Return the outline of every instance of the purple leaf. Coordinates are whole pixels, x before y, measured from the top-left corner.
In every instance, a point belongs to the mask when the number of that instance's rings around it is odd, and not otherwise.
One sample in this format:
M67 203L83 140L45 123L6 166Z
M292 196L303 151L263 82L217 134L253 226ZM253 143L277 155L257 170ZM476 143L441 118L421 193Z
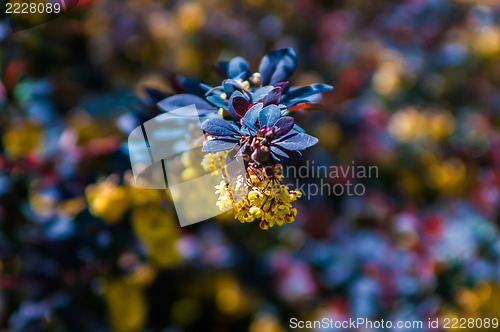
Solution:
M285 93L287 93L289 89L289 82L287 81L285 82L280 82L274 85L275 88L278 87L281 89L281 93L282 97Z
M237 127L232 123L228 121L221 119L208 119L202 123L201 128L207 133L211 135L218 136L227 136L238 135L239 131Z
M255 129L255 124L257 121L259 114L263 107L263 103L258 103L253 106L247 111L245 115L241 120L241 124L245 126L250 128Z
M297 56L293 49L287 48L273 51L268 54L262 59L259 67L259 71L261 76L262 85L275 84L286 80L292 74L296 67L297 61Z
M188 94L181 94L169 97L159 102L157 105L162 111L168 112L184 107L189 106L194 104L197 109L199 115L214 112L218 111L205 100L197 96Z
M326 84L314 84L312 85L303 87L295 88L290 89L287 94L283 98L283 103L287 105L293 105L297 104L301 102L312 102L316 101L321 97L320 93L326 91L333 89L333 86Z
M271 150L275 155L286 158L296 159L300 159L302 156L302 154L298 151L293 151L284 149L278 146L271 146Z
M228 104L227 100L224 99L217 95L213 95L206 97L207 101L208 101L214 105L219 108L223 108L225 110L229 109L228 108Z
M229 61L227 69L227 74L232 78L239 77L237 76L242 76L246 79L250 74L250 67L247 61L247 60L242 57L239 56L234 58Z
M229 150L233 148L237 145L239 141L237 139L231 138L218 138L213 140L205 141L203 144L202 151L204 152L208 152L212 153L222 151Z
M270 85L266 86L264 86L254 91L252 97L252 101L255 103L261 101L261 99L271 91L275 88L274 87Z
M237 91L231 96L229 103L229 111L230 115L234 118L237 114L236 119L243 118L246 113L250 104L250 103L243 95L243 94Z
M277 137L280 137L285 135L291 131L294 125L294 120L293 118L289 116L284 116L286 117L282 117L277 120L273 127L274 132Z
M223 81L222 86L224 90L224 91L228 97L232 96L232 94L236 91L244 91L250 94L248 90L242 87L236 80L232 79L228 79Z
M288 158L289 156L289 155L278 147L276 146L271 146L270 148L271 152L279 157L284 158ZM277 159L279 159L278 157Z
M265 96L264 97L262 102L263 102L264 107L265 107L272 104L277 105L279 105L281 100L281 88L277 87L272 90Z
M277 120L281 117L281 111L279 107L275 105L269 105L261 110L259 113L258 119L259 123L259 126L262 127L266 125L270 127L272 127Z
M282 137L272 142L274 146L275 145L287 150L295 151L298 150L303 150L314 145L318 143L318 139L305 133L293 133Z

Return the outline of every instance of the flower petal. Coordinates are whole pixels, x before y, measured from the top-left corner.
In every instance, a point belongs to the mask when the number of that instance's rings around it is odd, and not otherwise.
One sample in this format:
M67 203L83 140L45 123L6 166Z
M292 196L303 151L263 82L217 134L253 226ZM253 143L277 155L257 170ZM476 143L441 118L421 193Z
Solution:
M292 74L296 67L297 61L297 56L293 49L289 48L285 48L287 49L282 49L271 52L262 58L259 68L259 71L261 75L261 80L263 85L274 84L284 81Z

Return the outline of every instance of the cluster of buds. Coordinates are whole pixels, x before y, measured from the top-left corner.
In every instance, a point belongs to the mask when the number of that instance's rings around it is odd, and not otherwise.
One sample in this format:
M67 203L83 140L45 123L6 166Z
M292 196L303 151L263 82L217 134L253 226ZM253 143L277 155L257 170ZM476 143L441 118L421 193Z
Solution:
M236 189L225 180L221 181L220 185L216 186L216 193L220 194L217 204L222 211L228 210L234 214L236 219L243 223L260 220L259 224L260 228L265 230L276 225L281 226L286 223L290 223L294 221L298 211L292 207L292 202L301 197L302 193L297 190L290 190L289 187L281 183L281 176L280 171L282 166L278 163L273 170L273 178L269 179L264 171L255 170L255 168L251 168L249 172L249 178L245 179L240 176L236 182ZM239 197L235 197L235 193L242 192L239 190L242 186L246 186L247 192L244 198Z

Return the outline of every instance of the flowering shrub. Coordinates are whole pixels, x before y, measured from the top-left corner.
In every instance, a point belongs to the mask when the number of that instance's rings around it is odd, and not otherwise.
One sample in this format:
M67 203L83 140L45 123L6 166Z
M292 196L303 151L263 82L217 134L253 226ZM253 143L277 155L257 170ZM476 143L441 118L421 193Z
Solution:
M329 84L315 84L303 87L290 87L288 79L295 69L298 58L292 49L280 49L267 54L261 61L258 72L252 74L248 62L240 57L221 63L218 68L229 77L216 87L201 85L207 91L204 95L206 101L195 95L190 94L171 96L159 104L166 112L193 103L204 113L219 112L230 119L213 118L204 121L201 128L207 133L202 151L211 154L230 151L226 157L239 157L244 161L247 177L233 175L225 171L224 178L216 189L220 196L217 204L221 210L233 212L236 218L243 223L258 219L260 228L266 230L271 227L293 222L297 213L291 203L301 196L301 191L291 190L288 186L281 184L281 177L278 173L282 166L280 163L283 158L301 158L301 151L316 144L318 140L304 132L289 115L291 111L311 107L321 92L333 89ZM246 197L236 200L229 184L237 180L239 189L246 188L248 193Z

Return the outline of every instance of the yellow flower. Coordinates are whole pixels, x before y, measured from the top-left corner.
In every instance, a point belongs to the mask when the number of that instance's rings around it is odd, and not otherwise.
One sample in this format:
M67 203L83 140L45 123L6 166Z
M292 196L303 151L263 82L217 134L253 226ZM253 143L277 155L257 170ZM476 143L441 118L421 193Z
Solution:
M263 229L267 229L276 225L281 226L285 223L290 223L294 221L297 213L296 209L292 207L292 202L301 197L302 193L297 190L290 190L287 186L280 183L281 175L278 174L278 180L269 180L264 178L263 174L257 174L254 172L244 184L241 177L234 182L235 190L232 189L224 179L216 188L219 196L217 204L221 211L225 211L232 208L235 218L243 223L248 222L252 222L257 219L260 219L259 226ZM248 192L243 199L236 199L232 194L236 192L241 193L239 186L244 185L248 187ZM282 168L279 164L274 171L278 171Z
M248 212L256 218L261 218L263 215L263 210L260 208L256 206L252 206Z
M90 212L94 215L112 223L118 222L130 206L131 200L130 190L127 187L117 184L115 179L110 178L88 186L85 191Z

